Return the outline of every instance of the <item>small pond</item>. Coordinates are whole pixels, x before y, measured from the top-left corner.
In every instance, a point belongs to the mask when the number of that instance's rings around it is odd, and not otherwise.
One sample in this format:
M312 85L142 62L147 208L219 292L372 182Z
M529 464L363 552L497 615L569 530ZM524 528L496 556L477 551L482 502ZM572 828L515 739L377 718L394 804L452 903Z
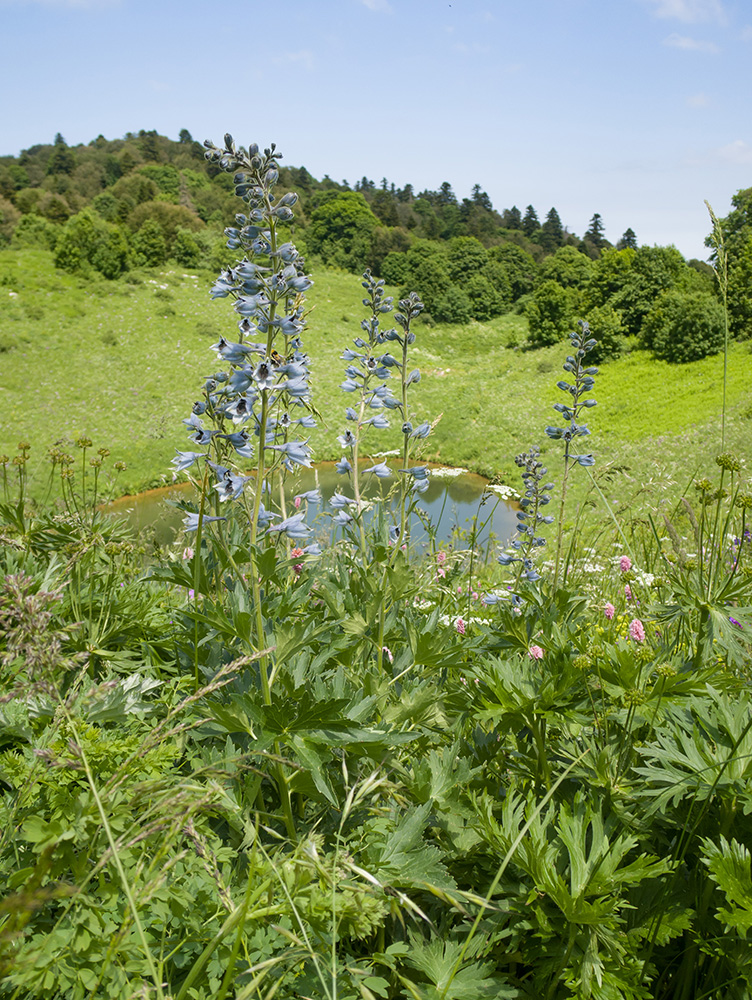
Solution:
M505 499L491 488L483 477L465 471L432 466L428 490L419 497L418 507L428 515L437 532L437 541L453 544L455 548L468 548L473 518L477 517L479 543L487 547L491 541L495 547L505 545L515 533L517 503ZM156 543L162 545L172 543L182 526L184 513L173 505L180 499L195 499L195 493L190 483L184 483L118 499L107 507L112 514L126 515L135 527ZM319 487L324 503L309 506L308 520L316 529L317 539L325 539L330 530L328 519L320 514L322 510L330 510L327 502L337 489L349 496L353 495L349 477L337 474L333 463L321 463L311 469L302 469L293 478L290 496ZM394 478L381 480L374 476L362 477L365 496L369 498L386 497L395 482ZM414 548L427 543L427 533L415 516L410 530Z

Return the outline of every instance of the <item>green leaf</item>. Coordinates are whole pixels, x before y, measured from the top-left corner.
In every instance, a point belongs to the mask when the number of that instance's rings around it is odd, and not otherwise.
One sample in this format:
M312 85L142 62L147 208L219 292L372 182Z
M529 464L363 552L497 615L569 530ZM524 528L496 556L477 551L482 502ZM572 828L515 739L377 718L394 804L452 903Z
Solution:
M735 840L728 842L721 836L717 845L707 837L703 842L704 860L708 867L711 877L725 894L727 906L717 910L717 917L729 928L734 929L744 938L752 925L752 887L751 858L749 849Z

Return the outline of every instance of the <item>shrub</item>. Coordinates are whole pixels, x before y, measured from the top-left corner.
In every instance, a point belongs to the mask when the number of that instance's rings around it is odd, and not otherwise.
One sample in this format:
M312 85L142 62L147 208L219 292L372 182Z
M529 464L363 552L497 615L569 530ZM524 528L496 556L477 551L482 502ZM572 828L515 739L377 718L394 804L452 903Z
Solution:
M188 230L180 229L177 233L173 244L172 255L177 263L187 267L194 267L199 265L201 261L201 250L192 233Z
M476 273L462 283L461 288L470 300L472 315L477 320L484 321L503 313L504 301L486 276Z
M158 220L150 218L146 220L136 234L132 237L131 244L138 265L157 266L164 263L167 258L167 246L163 229Z
M618 358L624 350L626 341L620 316L609 304L592 309L588 314L588 321L591 332L597 343L590 351L590 357L593 363L600 363L606 360Z
M105 222L93 212L87 209L70 219L63 228L55 246L54 259L56 267L72 272L86 269L88 264L108 279L116 278L128 268L127 244L123 233L116 227Z
M463 289L453 286L435 302L433 313L434 318L439 322L452 323L468 323L473 316L473 304L470 298Z
M50 250L54 248L60 232L59 228L41 216L31 213L22 216L13 233L11 244L11 248L32 248L41 247Z
M531 347L551 346L557 343L567 335L572 324L570 297L565 289L554 280L547 280L538 287L527 303L526 312L529 324L529 343Z
M656 356L672 363L683 363L697 360L719 352L723 348L725 327L723 309L714 297L706 293L684 293L671 290L660 297L648 314L643 324L641 339L642 346L653 350Z
M390 252L385 258L382 263L380 271L381 275L388 284L393 285L400 285L407 281L408 263L407 257L405 253Z

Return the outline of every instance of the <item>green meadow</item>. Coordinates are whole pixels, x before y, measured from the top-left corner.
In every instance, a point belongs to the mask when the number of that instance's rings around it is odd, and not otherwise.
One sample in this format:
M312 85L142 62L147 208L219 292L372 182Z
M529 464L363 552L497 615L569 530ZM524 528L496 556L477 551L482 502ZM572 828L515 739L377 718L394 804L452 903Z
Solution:
M173 266L135 272L115 281L71 275L54 268L50 253L40 250L0 251L0 452L11 457L22 439L33 443L28 468L33 490L38 495L47 477L47 448L86 435L128 466L113 485L116 496L172 481L170 462L177 448L185 449L187 434L181 423L198 395L201 380L222 367L209 347L221 337L235 338L237 317L228 301L209 299L212 273ZM516 486L515 454L538 442L553 465L558 449L542 434L546 425L557 421L551 405L560 395L555 383L561 377L562 345L526 351L527 319L509 313L485 323L418 325L413 357L423 377L414 397L416 419L438 421L421 454L425 459L462 467ZM675 480L708 470L717 451L723 395L723 355L681 365L656 360L646 351L635 350L601 365L594 393L599 405L588 413L591 436L584 444L598 457L598 468L617 465L629 482L666 475ZM310 309L304 345L313 360L313 401L322 418L310 437L316 460L339 459L344 405L342 351L360 332L362 290L357 275L318 267L307 299ZM732 342L728 353L726 447L749 459L752 448L752 358L748 342ZM395 422L391 431L372 432L365 445L373 454L399 447L401 436Z

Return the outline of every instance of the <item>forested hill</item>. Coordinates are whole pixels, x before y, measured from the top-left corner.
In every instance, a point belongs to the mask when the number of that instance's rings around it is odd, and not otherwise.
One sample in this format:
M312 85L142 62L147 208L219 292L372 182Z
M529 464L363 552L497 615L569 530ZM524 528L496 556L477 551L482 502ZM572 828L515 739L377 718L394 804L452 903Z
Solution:
M567 230L554 206L541 219L533 206L496 209L478 183L467 197L458 198L446 181L437 191L397 188L385 178L377 183L365 177L353 184L312 177L305 167L282 167L278 190L298 192L292 236L307 258L360 273L366 266L393 286L418 289L432 319L449 323L484 320L514 308L529 317L532 343L550 343L560 338L578 315L594 316L604 345L616 354L624 336L647 337L646 347L664 335L645 326L656 300L670 293L684 298L669 304L672 324L680 312L710 314L717 293L711 268L702 261L686 261L675 248L639 247L635 233L629 228L614 247L605 239L603 219L596 213L582 239ZM33 146L16 157L0 157L0 245L11 249L42 245L53 251L56 266L71 271L95 271L111 280L134 268L160 265L170 258L185 267L221 267L230 260L221 232L233 223L240 204L234 192L232 175L206 159L204 146L183 129L177 142L147 130L110 141L101 135L87 145L69 147L59 133L53 143ZM744 337L752 334L752 309L748 291L752 274L752 187L733 197L734 211L723 221L729 252L729 299L733 333Z

